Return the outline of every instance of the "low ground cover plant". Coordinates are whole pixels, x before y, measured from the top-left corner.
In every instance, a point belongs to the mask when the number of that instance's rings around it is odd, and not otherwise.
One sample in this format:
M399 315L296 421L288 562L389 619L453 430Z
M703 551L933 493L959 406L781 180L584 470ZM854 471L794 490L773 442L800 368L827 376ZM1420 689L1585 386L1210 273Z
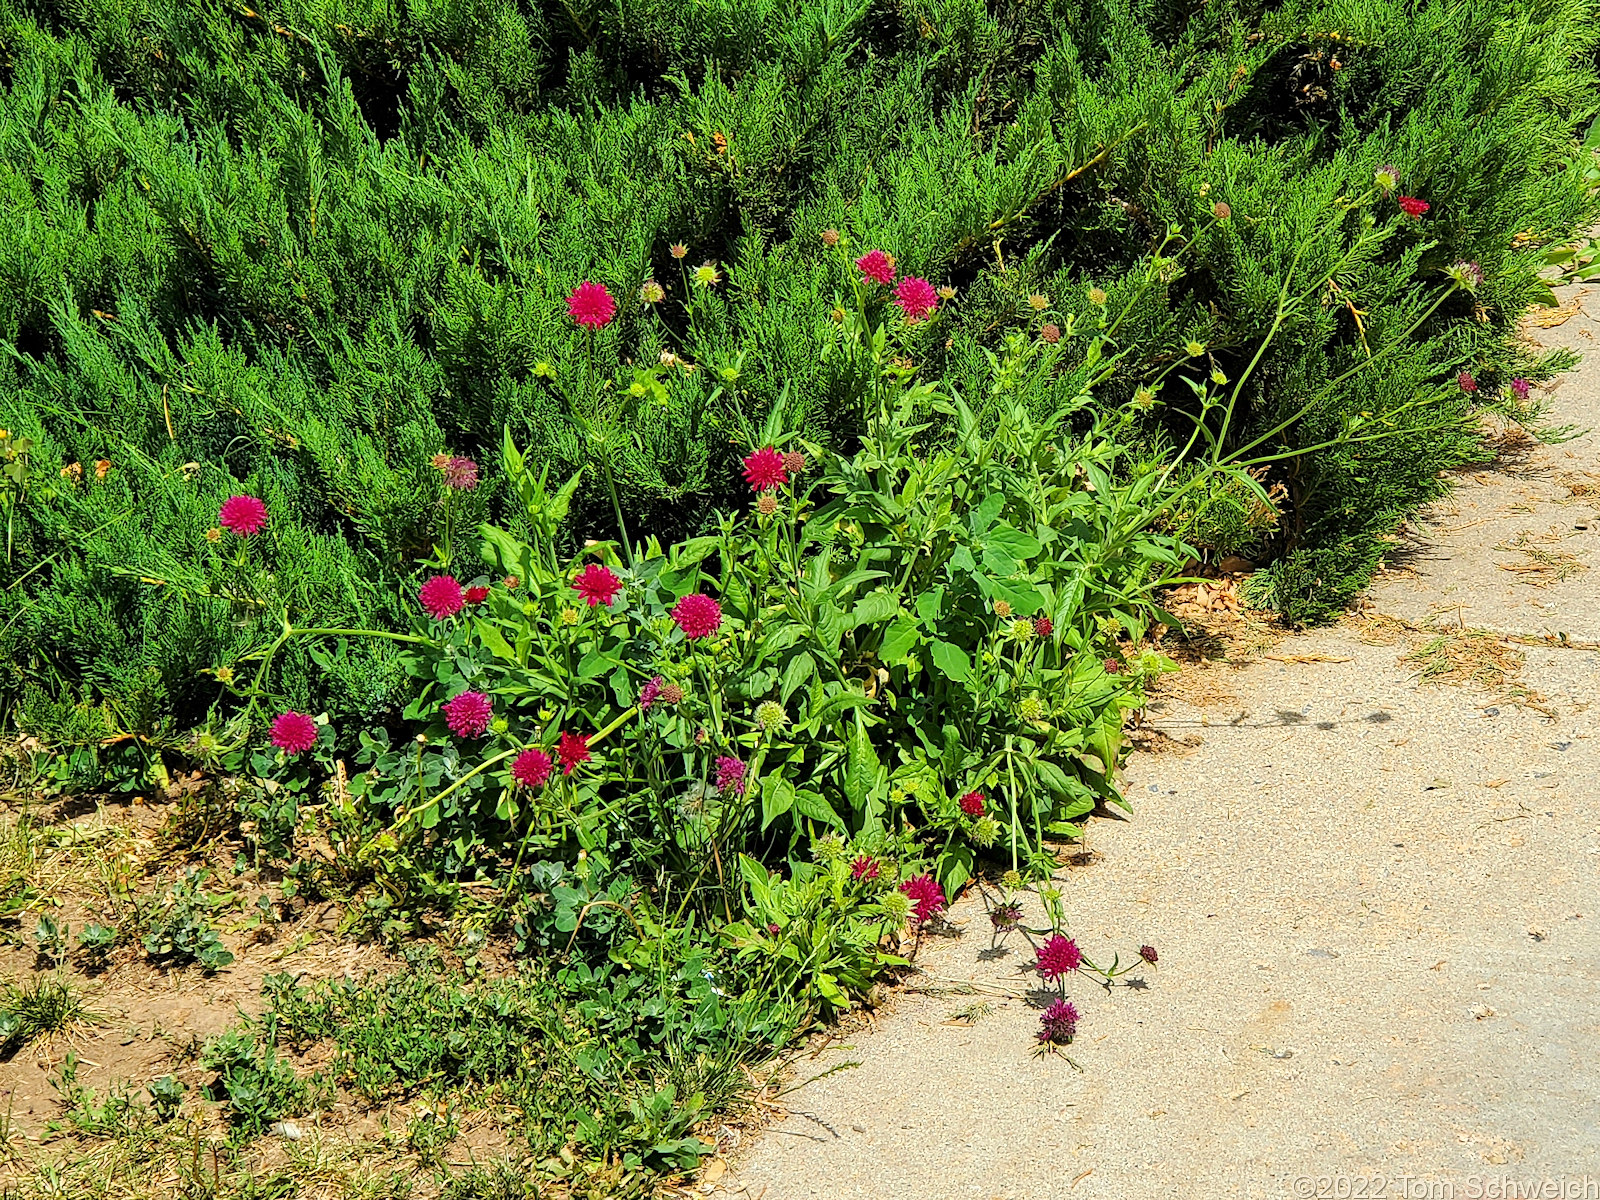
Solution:
M1241 492L1193 511L1196 549L1269 561L1253 593L1297 621L1336 609L1363 580L1404 511L1437 491L1439 472L1478 453L1471 421L1440 422L1444 409L1521 404L1511 383L1547 372L1509 337L1546 250L1587 221L1593 206L1572 136L1591 116L1594 10L1585 0L1543 6L1222 5L1177 15L1142 0L749 5L722 0L692 12L649 3L584 16L566 6L509 0L433 15L297 0L257 14L87 1L65 6L0 5L9 111L0 150L8 214L0 257L0 455L7 556L0 570L0 692L16 719L59 744L90 745L130 732L176 751L224 691L213 672L272 637L234 609L290 607L319 624L403 627L405 584L462 529L516 518L501 432L561 480L584 468L563 532L565 548L620 536L609 476L634 533L676 543L737 499L739 453L785 397L782 431L844 453L860 430L859 382L828 355L835 273L824 229L894 251L907 272L962 295L913 358L960 391L987 432L1019 405L1041 423L1077 393L1073 379L1042 375L1026 394L991 390L990 357L1052 329L1067 357L1084 360L1095 330L1066 320L1092 289L1132 306L1119 331L1135 349L1096 394L1096 404L1155 401L1140 438L1186 437L1195 397L1167 368L1193 343L1231 378L1261 355L1226 436L1237 448L1272 430L1275 450L1322 447L1266 468L1286 518L1264 527ZM392 647L369 639L318 662L305 642L275 659L276 688L349 727L371 716L394 722L412 697ZM1381 253L1324 274L1343 249L1323 215L1389 163L1400 168L1387 213L1409 222ZM260 496L274 514L244 562L196 554L230 494ZM1484 283L1414 327L1413 268L1477 261ZM1277 287L1296 257L1324 288L1271 338ZM568 321L560 303L582 281L605 288L617 310L603 328ZM1192 239L1148 287L1149 254L1176 222ZM1339 433L1362 414L1404 436L1351 445ZM1382 372L1344 376L1407 329ZM1414 406L1467 371L1476 390ZM433 468L433 456L480 464L482 477Z

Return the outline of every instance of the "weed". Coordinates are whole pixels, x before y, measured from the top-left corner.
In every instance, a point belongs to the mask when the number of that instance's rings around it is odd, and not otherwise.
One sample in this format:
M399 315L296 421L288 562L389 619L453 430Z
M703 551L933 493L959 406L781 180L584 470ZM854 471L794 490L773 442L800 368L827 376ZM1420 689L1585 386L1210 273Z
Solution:
M0 1054L7 1054L19 1047L69 1031L76 1025L93 1023L99 1016L88 1008L78 988L68 979L56 974L37 974L21 983L6 983L0 991Z
M209 895L200 886L206 876L204 871L191 870L172 886L159 904L147 908L142 921L147 931L141 942L151 959L164 964L181 965L188 962L197 962L208 972L234 962L234 956L223 945L209 918L211 912L232 900L232 896L217 897Z
M152 1081L148 1086L153 1109L160 1120L167 1121L176 1116L187 1086L170 1074Z
M217 1072L217 1080L209 1090L209 1098L226 1106L229 1120L237 1135L260 1135L275 1121L307 1112L317 1096L326 1093L321 1081L315 1078L309 1083L299 1080L290 1064L278 1056L273 1046L260 1044L248 1031L229 1031L209 1039L201 1050L200 1066Z

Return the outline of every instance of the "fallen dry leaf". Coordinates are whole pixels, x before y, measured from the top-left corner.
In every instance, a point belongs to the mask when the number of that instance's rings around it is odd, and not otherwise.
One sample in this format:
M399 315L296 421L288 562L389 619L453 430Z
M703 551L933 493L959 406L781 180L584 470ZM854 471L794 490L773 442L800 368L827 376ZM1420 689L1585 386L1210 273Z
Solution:
M1530 316L1529 323L1538 328L1547 329L1560 326L1581 310L1583 297L1588 294L1589 289L1585 288L1579 290L1575 295L1562 305Z

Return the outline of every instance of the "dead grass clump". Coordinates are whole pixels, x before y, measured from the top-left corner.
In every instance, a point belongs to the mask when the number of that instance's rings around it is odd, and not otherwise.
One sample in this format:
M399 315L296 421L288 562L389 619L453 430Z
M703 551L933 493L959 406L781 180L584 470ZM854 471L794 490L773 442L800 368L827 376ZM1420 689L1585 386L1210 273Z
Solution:
M1494 547L1499 552L1522 554L1524 562L1498 564L1499 569L1517 574L1520 582L1537 587L1545 587L1573 576L1586 569L1580 555L1558 548L1563 536L1553 531L1544 535L1535 535L1524 529L1508 542Z

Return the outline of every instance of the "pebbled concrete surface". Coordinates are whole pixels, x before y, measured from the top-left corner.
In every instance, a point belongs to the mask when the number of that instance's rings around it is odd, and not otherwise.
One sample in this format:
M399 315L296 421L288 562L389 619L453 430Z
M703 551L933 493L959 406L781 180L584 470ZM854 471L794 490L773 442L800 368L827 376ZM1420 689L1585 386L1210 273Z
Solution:
M1485 1196L1552 1179L1568 1191L1521 1194L1600 1195L1600 708L1600 654L1591 649L1526 647L1522 681L1541 693L1544 713L1461 688L1420 685L1397 646L1370 645L1350 626L1293 637L1272 653L1343 661L1259 662L1222 673L1202 705L1171 699L1151 711L1157 727L1200 743L1187 754L1136 754L1125 775L1135 816L1092 825L1093 863L1059 875L1074 933L1091 958L1153 942L1162 954L1144 989L1072 987L1083 1021L1069 1063L1029 1056L1039 1014L1027 1003L1029 947L1016 935L996 953L981 900L969 894L950 914L959 934L926 943L919 961L929 993L903 996L869 1033L827 1050L804 1073L860 1062L790 1093L788 1115L753 1141L709 1193L778 1199L895 1197L1030 1200L1108 1197ZM1585 570L1539 588L1499 564L1530 561L1501 547L1523 530L1561 535L1548 545L1583 557L1596 545L1599 492L1575 496L1570 485L1600 471L1594 434L1533 452L1511 470L1478 471L1416 525L1424 549L1373 590L1376 610L1415 621L1600 642L1600 572ZM1550 388L1553 418L1600 429L1600 363L1585 363ZM1583 313L1537 339L1590 351L1597 322ZM993 1008L971 1024L950 1023L952 1015L983 999ZM948 980L974 981L982 995L948 995Z

